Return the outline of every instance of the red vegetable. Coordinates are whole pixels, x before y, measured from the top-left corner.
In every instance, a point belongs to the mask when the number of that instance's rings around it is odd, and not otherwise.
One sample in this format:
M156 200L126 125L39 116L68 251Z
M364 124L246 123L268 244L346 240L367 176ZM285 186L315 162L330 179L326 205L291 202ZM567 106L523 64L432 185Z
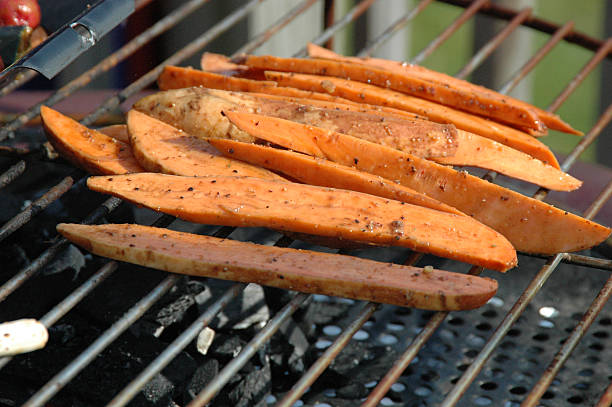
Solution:
M34 28L40 24L41 16L40 8L37 0L0 0L0 26L27 26Z

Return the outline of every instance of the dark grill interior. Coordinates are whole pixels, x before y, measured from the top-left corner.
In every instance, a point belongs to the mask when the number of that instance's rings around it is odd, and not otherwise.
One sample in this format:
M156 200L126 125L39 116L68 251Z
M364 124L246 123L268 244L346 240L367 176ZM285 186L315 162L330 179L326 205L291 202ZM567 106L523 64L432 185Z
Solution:
M50 338L45 349L0 360L0 406L126 405L180 406L211 405L310 405L353 406L359 404L393 406L458 405L497 406L540 405L546 406L603 405L611 398L612 311L607 301L612 291L610 248L606 245L578 254L561 254L548 258L519 255L520 267L504 275L483 272L499 281L499 292L489 304L471 312L436 313L206 279L189 278L91 257L56 236L55 225L60 222L152 224L182 230L262 243L329 251L259 228L238 229L190 224L90 192L84 184L86 174L61 160L49 157L40 128L23 125L39 113L37 104L3 127L0 163L0 255L2 266L0 293L0 319L38 318L49 328ZM549 108L555 111L593 68L612 63L612 40L600 41L516 11L494 6L485 1L454 1L449 2L467 10L414 59L421 61L476 12L519 23L551 35L549 41L501 90L508 93L559 41L570 41L592 52L592 58ZM267 7L256 0L235 9L165 61L104 102L81 121L90 126L154 82L164 64L177 64L203 51L217 37L240 21L255 7ZM192 1L177 9L108 58L61 89L43 104L51 106L136 52L140 45L173 25L204 1ZM371 249L344 252L384 261L422 265L476 274L483 271L460 263L394 249ZM604 106L595 127L584 130L586 135L561 166L568 171L580 153L599 136L608 136L612 106ZM257 52L257 47L315 2L306 0L266 31L241 46L238 52ZM323 44L343 27L366 13L373 0L363 0L312 42ZM410 13L389 24L389 29L359 52L366 56L432 2L423 1ZM488 57L510 32L510 28L488 42L459 75L466 76ZM585 216L594 217L612 193L612 183L591 195ZM34 75L28 74L2 91L3 97ZM207 347L207 327L215 331L212 343ZM544 200L548 191L539 190L535 195ZM496 174L482 175L494 181Z

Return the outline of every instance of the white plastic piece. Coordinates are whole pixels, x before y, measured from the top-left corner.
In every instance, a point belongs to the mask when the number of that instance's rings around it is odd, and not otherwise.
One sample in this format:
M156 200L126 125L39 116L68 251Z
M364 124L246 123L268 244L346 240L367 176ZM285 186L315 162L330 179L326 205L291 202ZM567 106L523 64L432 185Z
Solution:
M46 344L48 339L48 333L46 327L41 323L34 319L21 319L15 321L7 322L0 324L0 356L14 355L32 351L43 348Z

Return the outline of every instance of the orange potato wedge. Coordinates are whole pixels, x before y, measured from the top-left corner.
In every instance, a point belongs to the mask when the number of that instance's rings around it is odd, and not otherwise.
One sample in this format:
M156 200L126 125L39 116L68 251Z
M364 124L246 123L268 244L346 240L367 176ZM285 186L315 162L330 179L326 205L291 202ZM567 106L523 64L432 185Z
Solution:
M386 106L418 114L438 123L452 123L458 128L493 140L525 153L559 169L559 165L554 155L546 145L529 135L513 128L461 111L454 109L429 101L372 85L328 76L323 76L299 74L292 74L280 72L266 72L266 78L277 82L282 87L290 86L309 91L324 92L354 101L361 101L368 104Z
M238 176L249 176L277 180L284 180L283 178L267 170L236 160L221 156L217 150L204 140L193 137L167 124L136 110L130 110L127 115L127 122L133 153L137 160L147 171L186 176L229 175Z
M94 254L122 261L175 273L258 284L310 293L321 294L433 310L466 310L483 306L497 291L497 282L491 279L434 269L432 270L380 262L348 256L260 245L137 225L95 225L59 224L56 229L66 238Z
M129 136L127 126L124 124L116 124L107 126L97 129L97 131L108 136L124 143L129 144Z
M149 173L95 177L88 178L88 187L93 190L114 195L134 203L193 222L229 226L257 226L381 245L404 247L505 272L516 265L516 254L511 244L498 233L467 216L457 215L352 191L248 177L186 177Z
M557 169L518 151L482 137L465 132L459 132L454 126L440 124L414 117L402 117L369 110L362 112L347 106L351 110L321 108L293 103L284 100L249 94L202 88L188 88L162 92L148 96L134 105L135 109L141 110L201 138L230 138L242 141L253 141L252 137L234 128L223 115L223 111L230 110L253 112L303 123L354 136L445 164L478 167L488 169L550 189L568 191L579 187L581 182Z
M610 235L610 229L591 221L463 172L387 147L349 136L281 119L249 113L226 112L227 117L238 127L254 136L287 148L326 159L392 180L454 207L496 230L509 239L517 250L528 253L549 254L586 249L600 243Z
M46 106L41 106L41 117L47 137L55 149L65 158L78 167L83 169L92 174L124 174L144 171L132 154L130 145L97 131L87 128L74 120Z
M210 143L226 156L234 158L262 167L285 174L291 178L307 184L351 190L365 193L459 215L464 215L456 209L411 189L380 177L326 160L287 150L282 150L266 146L240 142L227 139L210 139Z
M469 92L480 94L487 98L496 100L501 103L510 103L524 108L533 109L540 119L548 128L576 135L582 135L582 132L572 128L569 124L565 122L557 115L534 106L518 99L505 95L499 93L487 88L435 71L417 65L376 58L367 58L349 57L343 56L314 44L310 43L307 46L308 56L315 58L321 58L361 64L383 69L392 72L400 74L406 74L442 85L448 85ZM534 135L539 136L545 133L535 131ZM527 130L533 130L528 127Z
M396 115L414 118L419 116L402 110L381 106L368 105L361 103L319 92L306 91L290 87L280 87L271 81L262 81L238 77L228 77L220 74L193 69L173 66L166 66L158 79L158 84L161 90L168 90L195 87L202 87L227 91L246 92L281 100L293 100L294 102L313 105L318 107L333 108L339 108L344 110L374 110ZM352 109L348 105L352 106Z
M404 93L492 119L500 122L539 130L546 128L533 109L520 105L504 103L494 98L488 98L480 92L468 91L463 89L425 80L403 73L387 71L379 68L355 63L321 59L283 58L272 56L259 56L249 55L244 57L242 63L251 68L274 71L292 72L304 74L327 75L372 84Z

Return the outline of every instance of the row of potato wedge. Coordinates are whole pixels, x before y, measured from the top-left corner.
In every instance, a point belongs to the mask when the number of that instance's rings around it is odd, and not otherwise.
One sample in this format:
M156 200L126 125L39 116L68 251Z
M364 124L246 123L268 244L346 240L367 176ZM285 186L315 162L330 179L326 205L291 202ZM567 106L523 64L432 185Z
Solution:
M353 219L362 219L367 230L357 233L374 236L383 244L385 238L406 245L419 244L414 233L404 239L402 221L391 215L402 217L408 204L352 191L317 187L293 183L269 171L220 156L205 142L135 110L129 112L127 128L116 127L100 132L88 128L50 108L42 107L41 116L50 141L61 155L76 165L94 174L108 174L88 178L89 188L119 196L132 202L197 222L240 226L263 225L283 230L312 232L313 222L294 215L308 213L316 219L316 228L332 230L330 237L353 233ZM58 231L65 237L97 255L178 273L256 283L282 288L434 310L459 310L480 307L496 293L498 283L492 279L433 269L388 264L348 256L265 246L136 225L94 225L58 224ZM365 205L386 205L392 207L385 213L371 213L371 209L354 206L354 199L360 199ZM467 226L480 224L448 207L449 212L438 212L460 218ZM352 210L350 222L344 222L344 206L348 198ZM483 239L494 239L499 235L483 227ZM147 170L184 174L180 176L148 172ZM304 202L305 194L310 194L310 204ZM266 202L257 198L266 195L270 197ZM426 212L434 210L414 205ZM279 200L278 193L290 199Z
M444 76L433 77L422 68L415 69L423 79L451 89L456 103L462 92L472 94L479 104L484 96L512 106L505 114L520 117L525 108L543 124L526 132L529 122L500 123L431 102L439 107L416 111L399 104L379 106L359 103L366 91L372 96L405 102L406 94L349 79L266 71L271 65L288 67L298 62L269 57L273 62L251 63L259 57L243 56L239 65L220 55L204 54L203 65L215 73L168 66L159 79L160 89L171 89L144 98L127 114L127 126L104 129L108 135L88 129L45 106L40 112L51 143L65 158L92 173L112 175L88 179L89 188L194 222L235 226L264 226L290 233L319 236L335 243L354 242L366 245L396 245L500 271L516 266L516 251L545 254L579 250L598 244L609 235L610 229L448 166L480 166L552 189L569 191L580 186L580 181L560 171L552 153L529 133L542 134L546 125L562 127L552 114L547 116L534 107L500 98L487 89L446 81ZM255 244L236 251L235 242L224 241L213 244L229 245L218 259L206 258L207 249L198 254L199 264L189 256L189 244L203 237L178 234L164 247L169 234L150 228L117 225L95 226L61 225L57 230L95 253L184 274L193 268L200 275L255 282L279 287L433 309L465 309L480 306L497 290L495 280L447 272L434 281L430 270L394 265L415 277L399 285L383 272L350 273L356 259L335 255L335 261L348 267L322 275L304 272L299 266L275 269L255 255L243 255L261 249ZM478 120L486 122L486 129L477 135L448 120L434 120L440 106L455 111L449 117L469 115L463 123L479 129ZM290 78L290 86L297 75L304 75L327 93L286 86L260 78ZM376 59L377 69L402 78L406 65L386 65ZM298 263L315 254L276 248ZM341 87L359 92L352 101L333 94ZM329 61L347 64L350 72L363 61ZM343 290L323 277L349 282ZM104 242L101 236L123 236ZM129 235L125 228L143 228ZM147 239L156 243L138 245Z

